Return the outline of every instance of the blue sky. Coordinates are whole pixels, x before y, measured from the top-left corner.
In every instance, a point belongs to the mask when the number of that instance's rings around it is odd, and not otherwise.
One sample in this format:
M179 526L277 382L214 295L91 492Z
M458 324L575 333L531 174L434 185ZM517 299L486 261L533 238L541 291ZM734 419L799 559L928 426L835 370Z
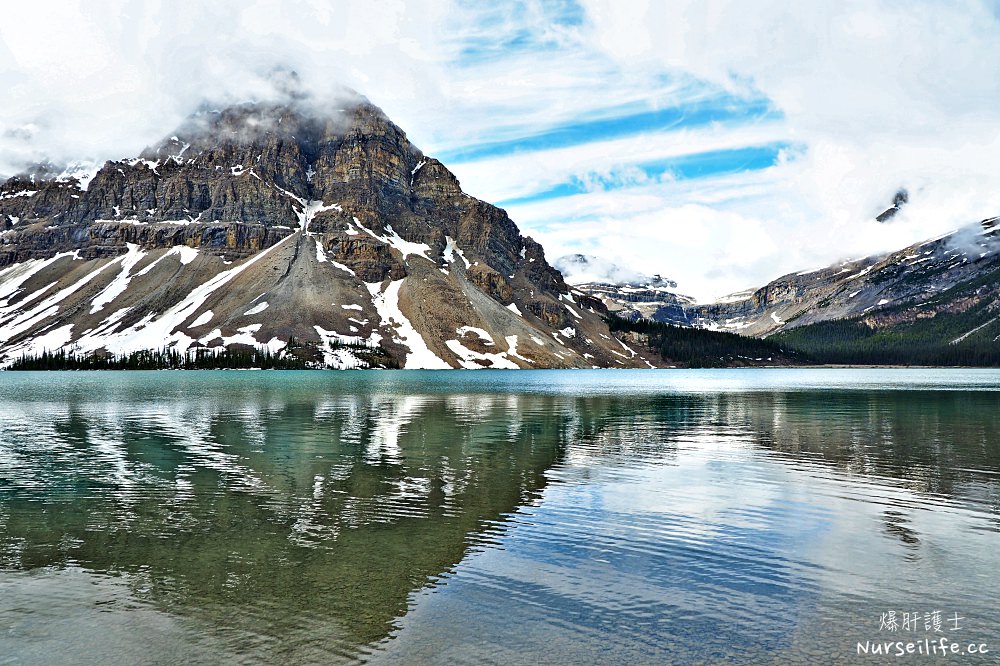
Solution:
M452 73L457 101L480 108L492 122L481 134L433 134L429 146L457 173L468 191L503 206L520 225L539 237L552 256L575 251L597 254L639 270L672 276L683 290L704 301L791 272L903 246L998 213L996 160L987 154L998 142L988 127L1000 90L989 78L999 73L990 34L997 26L997 3L822 2L792 9L775 2L582 2L517 3L487 12L465 13ZM905 218L886 226L873 221L899 187L911 189L913 203Z
M605 143L611 140L683 131L695 128L733 128L781 119L781 114L766 97L756 94L735 95L715 85L692 78L682 71L654 73L649 95L621 104L615 95L600 93L605 81L624 75L609 58L590 52L582 40L570 38L584 28L588 17L583 6L574 0L563 0L538 4L518 2L483 12L474 12L470 19L479 29L460 31L471 36L457 51L454 67L474 74L485 64L527 59L544 68L547 59L557 62L573 53L582 60L591 60L590 69L600 76L590 87L592 93L575 112L550 123L523 127L500 140L490 134L469 138L454 146L445 141L436 156L452 167L508 156ZM787 142L771 142L758 145L743 145L714 150L698 150L665 156L608 155L608 172L573 173L561 182L549 183L522 194L493 201L502 206L555 199L598 189L609 192L640 182L703 178L771 167L777 163L780 151L789 147ZM477 5L469 1L462 6L472 8Z
M101 159L132 155L170 131L204 97L244 98L263 94L260 75L277 65L293 67L320 98L346 83L382 107L426 153L439 158L455 172L468 193L504 207L521 229L542 242L550 259L571 252L595 254L644 273L660 273L679 282L679 291L707 300L793 272L907 245L1000 212L1000 59L995 55L1000 13L997 1L822 0L793 4L768 0L521 0L493 3L452 0L386 0L376 3L246 0L160 2L43 0L14 8L0 29L0 78L9 99L0 112L0 174L26 158ZM901 186L911 191L909 207L888 226L873 221ZM30 141L11 129L32 126Z

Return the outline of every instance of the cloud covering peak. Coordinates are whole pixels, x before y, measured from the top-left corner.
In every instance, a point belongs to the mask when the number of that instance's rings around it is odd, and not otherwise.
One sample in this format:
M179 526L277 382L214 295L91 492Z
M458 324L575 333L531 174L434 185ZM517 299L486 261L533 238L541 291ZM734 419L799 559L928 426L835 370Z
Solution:
M440 87L432 79L441 70L431 62L435 52L422 48L413 36L430 33L443 16L440 2L391 2L323 5L304 1L260 2L231 2L94 0L89 2L21 3L7 8L0 29L0 79L8 100L0 110L0 174L9 174L29 162L47 158L57 162L121 157L135 154L164 135L205 102L221 105L288 97L287 76L275 77L276 72L297 72L302 88L320 103L336 104L345 86L370 94L391 91L388 100L433 95Z

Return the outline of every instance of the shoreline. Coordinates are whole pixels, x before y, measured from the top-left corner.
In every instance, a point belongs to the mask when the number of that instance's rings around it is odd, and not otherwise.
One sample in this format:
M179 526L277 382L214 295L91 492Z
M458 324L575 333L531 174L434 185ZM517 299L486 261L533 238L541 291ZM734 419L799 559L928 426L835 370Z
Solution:
M273 368L247 367L209 368L78 368L18 369L0 368L0 373L92 372L178 372L233 371L275 372L356 371L399 372L414 371L426 372L431 371L447 372L454 371L468 372L495 371L511 372L556 371L650 371L693 370L704 371L727 370L794 370L851 369L868 370L875 369L898 370L902 369L917 370L958 370L963 369L1000 370L1000 366L886 365L851 364L827 364L823 365L770 365L758 366L678 367L674 366L658 368L640 367L631 368L611 367L589 368L451 368L327 368L323 367Z

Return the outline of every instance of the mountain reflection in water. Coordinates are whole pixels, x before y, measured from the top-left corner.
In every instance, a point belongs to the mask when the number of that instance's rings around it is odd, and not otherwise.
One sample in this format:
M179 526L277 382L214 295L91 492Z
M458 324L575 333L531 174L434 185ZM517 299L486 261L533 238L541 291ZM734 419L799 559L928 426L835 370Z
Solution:
M1000 410L994 390L775 389L727 391L669 389L587 390L588 373L551 373L580 380L580 391L548 387L532 372L523 386L506 373L213 373L59 373L0 376L0 621L15 660L31 663L82 657L84 661L273 661L386 660L523 661L551 648L554 661L753 661L764 656L849 662L855 641L870 637L879 610L905 603L948 604L979 621L977 639L997 635L980 579L1000 562ZM947 570L951 582L932 580Z

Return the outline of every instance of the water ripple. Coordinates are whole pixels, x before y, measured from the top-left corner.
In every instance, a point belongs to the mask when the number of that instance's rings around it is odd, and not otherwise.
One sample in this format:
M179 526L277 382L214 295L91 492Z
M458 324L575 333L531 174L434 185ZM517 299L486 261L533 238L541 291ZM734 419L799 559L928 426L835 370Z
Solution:
M545 661L556 663L850 663L856 641L879 638L879 617L886 609L959 612L966 620L962 638L1000 644L991 583L1000 562L1000 419L997 373L910 372L888 381L883 373L762 372L674 373L82 373L0 376L0 624L16 664L71 660L149 662L168 657L181 663L342 662L463 663Z

